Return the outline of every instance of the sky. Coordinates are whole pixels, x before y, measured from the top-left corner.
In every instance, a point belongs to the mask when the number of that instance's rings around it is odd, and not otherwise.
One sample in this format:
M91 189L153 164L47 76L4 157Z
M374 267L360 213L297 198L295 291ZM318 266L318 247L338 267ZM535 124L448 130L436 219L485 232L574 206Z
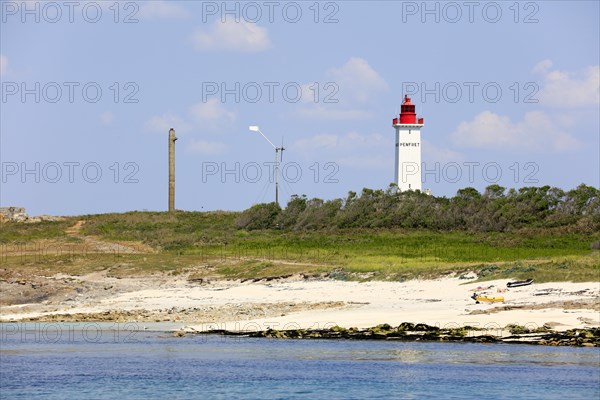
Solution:
M165 211L168 205L168 129L176 130L176 208L189 211L244 210L257 203L274 201L275 148L249 125L255 125L277 147L285 147L280 168L280 201L284 206L292 194L327 199L346 197L349 191L387 188L394 179L395 131L391 123L407 93L426 122L422 130L423 186L437 196L453 197L460 188L473 187L481 191L493 183L509 188L549 185L569 190L582 183L600 187L600 3L596 1L417 2L403 1L202 2L198 1L1 1L0 33L0 146L1 176L0 205L25 207L29 215L74 215L141 210Z

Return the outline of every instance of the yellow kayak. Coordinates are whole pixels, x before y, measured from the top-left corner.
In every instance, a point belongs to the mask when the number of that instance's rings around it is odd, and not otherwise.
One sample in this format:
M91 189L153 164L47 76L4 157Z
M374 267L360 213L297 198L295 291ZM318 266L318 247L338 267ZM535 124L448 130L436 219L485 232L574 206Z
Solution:
M485 296L477 295L479 296L475 296L474 299L479 302L504 302L504 297L495 297Z

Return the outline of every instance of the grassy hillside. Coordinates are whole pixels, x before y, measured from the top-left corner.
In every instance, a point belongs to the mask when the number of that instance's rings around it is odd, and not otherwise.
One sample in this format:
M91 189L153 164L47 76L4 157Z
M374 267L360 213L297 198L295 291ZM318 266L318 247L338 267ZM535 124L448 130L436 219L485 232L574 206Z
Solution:
M33 272L52 273L61 272L80 273L109 268L113 275L125 275L163 271L174 273L191 272L199 278L219 276L234 278L251 278L299 273L328 273L340 279L407 279L415 277L434 277L450 272L476 271L485 279L504 277L524 278L531 277L539 281L560 280L585 281L600 281L600 267L599 252L590 250L590 243L600 239L600 234L569 233L562 231L524 229L513 232L492 232L440 231L409 229L368 229L364 228L299 231L271 230L244 230L236 228L235 221L240 213L228 212L179 212L173 213L132 212L123 214L88 215L63 221L34 224L3 223L0 238L3 249L2 264L8 268L28 269ZM132 248L140 247L141 254L130 254L120 251L105 253L88 251L84 254L76 247L68 247L71 242L85 242L86 238L108 242L129 243ZM78 220L86 221L76 235L65 232ZM33 243L52 243L51 251L37 251ZM17 243L26 243L24 255L13 251ZM56 251L61 246L71 251Z
M174 213L158 212L131 212L123 214L114 214L94 215L82 217L86 222L82 231L85 235L97 235L108 240L140 241L155 248L163 250L180 250L193 248L200 245L217 244L224 244L237 233L233 222L239 213L233 212L190 212L178 211Z
M13 243L17 242L22 243L35 240L64 238L66 235L65 230L74 223L76 219L70 218L66 218L65 220L59 221L45 221L37 223L22 223L0 222L0 244Z

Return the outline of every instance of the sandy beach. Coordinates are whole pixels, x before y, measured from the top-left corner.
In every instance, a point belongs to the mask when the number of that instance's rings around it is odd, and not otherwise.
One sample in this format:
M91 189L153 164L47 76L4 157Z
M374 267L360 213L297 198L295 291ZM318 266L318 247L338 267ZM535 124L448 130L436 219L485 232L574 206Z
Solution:
M544 325L558 331L570 329L600 326L600 282L576 283L565 282L545 283L507 289L505 280L474 282L474 274L467 280L453 276L434 280L417 280L402 282L367 282L341 281L318 277L293 276L288 278L257 281L229 281L197 282L182 276L155 275L135 278L113 278L101 272L82 276L61 275L31 278L26 281L17 277L5 278L0 284L3 295L0 310L0 321L101 321L180 322L183 329L194 331L218 329L241 331L308 328L321 329L333 326L365 328L383 323L397 325L403 322L421 323L443 327L473 326L493 330L500 330L510 323L535 328ZM474 293L504 297L504 302L477 304L470 296Z

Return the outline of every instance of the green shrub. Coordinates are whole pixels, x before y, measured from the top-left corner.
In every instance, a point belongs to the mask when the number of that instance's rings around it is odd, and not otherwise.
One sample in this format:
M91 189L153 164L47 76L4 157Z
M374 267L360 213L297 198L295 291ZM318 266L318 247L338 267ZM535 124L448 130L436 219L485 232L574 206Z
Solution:
M237 228L251 230L275 228L275 220L281 210L279 206L273 202L274 203L262 204L257 204L241 213L235 222Z

